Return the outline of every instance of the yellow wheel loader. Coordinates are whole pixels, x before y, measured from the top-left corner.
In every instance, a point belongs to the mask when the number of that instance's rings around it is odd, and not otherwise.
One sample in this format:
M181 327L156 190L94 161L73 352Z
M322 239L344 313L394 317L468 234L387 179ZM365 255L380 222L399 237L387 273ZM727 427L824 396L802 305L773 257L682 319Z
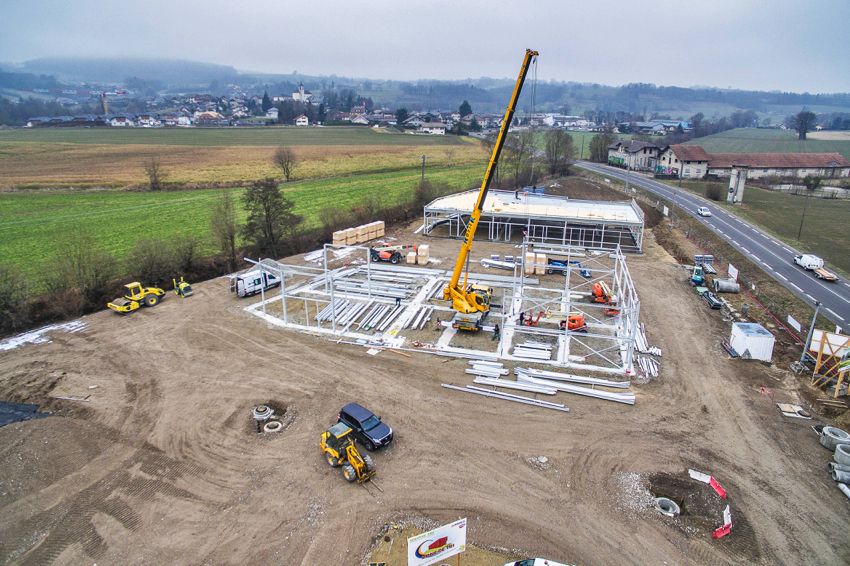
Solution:
M156 287L151 287L143 288L139 282L134 282L129 284L125 285L125 295L116 299L112 302L108 303L108 307L122 314L126 314L135 310L144 305L152 307L159 303L165 295L165 291Z
M344 478L349 482L363 483L375 475L375 464L369 455L360 455L355 446L355 440L351 433L351 428L343 423L338 423L322 433L320 446L324 453L328 464L332 467L341 467Z

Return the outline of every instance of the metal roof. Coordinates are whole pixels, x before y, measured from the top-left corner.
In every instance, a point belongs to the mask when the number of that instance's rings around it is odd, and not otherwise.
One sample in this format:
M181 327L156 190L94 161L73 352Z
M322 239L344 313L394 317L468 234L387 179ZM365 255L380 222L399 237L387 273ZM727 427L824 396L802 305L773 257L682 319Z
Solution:
M584 223L604 223L626 225L643 225L643 218L635 201L619 202L574 200L562 196L522 193L522 192L490 190L485 200L482 215L524 218L530 217L548 220L569 221ZM479 189L437 198L425 207L432 212L459 212L463 214L471 214L477 200Z

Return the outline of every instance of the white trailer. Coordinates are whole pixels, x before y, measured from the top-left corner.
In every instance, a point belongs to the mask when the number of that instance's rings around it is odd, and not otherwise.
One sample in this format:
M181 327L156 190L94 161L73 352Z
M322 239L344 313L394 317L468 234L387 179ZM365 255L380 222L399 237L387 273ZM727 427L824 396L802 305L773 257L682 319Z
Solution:
M281 282L279 277L270 273L260 270L255 270L249 272L230 276L230 293L236 293L238 297L245 297L257 294L264 290L280 286Z

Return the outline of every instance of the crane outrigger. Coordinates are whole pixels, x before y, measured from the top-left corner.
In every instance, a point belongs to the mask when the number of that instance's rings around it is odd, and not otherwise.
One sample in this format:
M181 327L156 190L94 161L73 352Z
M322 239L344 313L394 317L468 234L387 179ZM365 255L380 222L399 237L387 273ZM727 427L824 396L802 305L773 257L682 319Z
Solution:
M467 285L468 271L464 276L463 286L459 285L460 277L469 256L473 240L493 175L498 164L499 157L507 136L521 91L532 60L538 56L538 52L527 49L522 66L512 97L501 125L499 133L478 197L477 203L472 213L456 263L452 277L443 294L444 299L452 301L453 307L457 312L451 322L454 328L478 331L483 320L489 312L492 288L481 285Z

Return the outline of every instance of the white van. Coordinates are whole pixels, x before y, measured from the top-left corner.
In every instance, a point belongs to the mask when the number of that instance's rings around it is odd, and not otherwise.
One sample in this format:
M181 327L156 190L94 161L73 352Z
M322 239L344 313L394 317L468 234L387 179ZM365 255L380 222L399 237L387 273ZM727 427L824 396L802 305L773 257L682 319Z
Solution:
M809 254L802 254L794 257L794 263L802 267L807 270L814 270L824 268L824 260L818 256Z
M505 566L568 566L563 564L549 560L547 560L540 558L533 558L529 559L519 561L507 563Z
M255 270L246 273L233 275L230 276L230 293L235 292L238 297L244 297L251 296L272 288L277 287L281 284L280 277L261 270Z

